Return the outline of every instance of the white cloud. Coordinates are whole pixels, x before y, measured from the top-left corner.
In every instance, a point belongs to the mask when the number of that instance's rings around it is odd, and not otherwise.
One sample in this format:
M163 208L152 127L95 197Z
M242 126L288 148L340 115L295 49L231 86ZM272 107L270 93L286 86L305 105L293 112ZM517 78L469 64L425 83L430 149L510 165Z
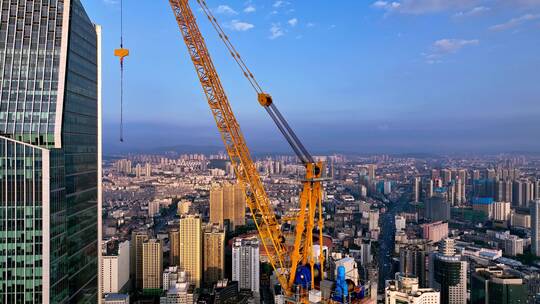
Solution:
M491 8L483 6L478 6L466 11L461 11L455 14L454 16L457 17L471 17L481 15L491 10Z
M433 48L436 53L443 54L454 53L467 46L475 45L479 45L479 40L475 39L474 40L452 39L440 39L442 40L438 40L433 44Z
M398 2L379 1L381 0L374 2L372 5L372 7L380 9L390 10L394 10L399 8L401 4Z
M462 49L468 46L474 46L479 45L480 41L476 39L469 40L461 39L441 39L434 42L431 48L429 53L421 53L425 58L427 63L431 64L440 63L442 62L442 58L447 55L456 53Z
M227 5L220 5L215 9L215 13L219 14L230 15L236 15L239 13L237 12L229 6Z
M103 0L103 2L107 5L115 5L119 3L118 0Z
M490 27L491 30L497 31L501 31L516 27L527 22L535 20L540 19L540 14L525 14L525 15L515 18L511 19L508 21L504 23L498 24Z
M243 11L246 13L252 13L256 12L256 7L252 5L250 5L246 7Z
M281 24L279 23L273 23L270 29L270 33L269 39L273 40L282 36L285 34L283 29L281 28Z
M290 2L281 0L278 0L274 2L273 6L274 8L278 8L283 7L290 4Z
M247 31L254 28L255 27L254 25L250 23L244 22L237 20L233 20L230 22L225 24L225 27L235 31Z
M468 9L479 5L484 0L407 0L391 1L378 0L373 3L372 7L385 10L388 12L394 12L406 14L420 14L435 13L449 10Z
M315 27L315 23L310 22L306 24L306 27L310 28Z
M298 24L298 20L297 18L293 18L289 20L288 23L290 26L294 27Z
M418 15L425 14L445 12L451 12L458 16L472 16L484 13L491 8L500 10L517 9L528 9L536 7L540 7L540 0L376 0L372 0L372 8L383 10L389 13L414 14Z

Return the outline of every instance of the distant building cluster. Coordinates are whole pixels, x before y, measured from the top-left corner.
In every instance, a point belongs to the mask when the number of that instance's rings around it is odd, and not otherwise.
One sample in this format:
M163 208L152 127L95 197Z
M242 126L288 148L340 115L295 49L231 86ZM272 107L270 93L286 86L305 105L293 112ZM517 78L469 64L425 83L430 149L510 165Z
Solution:
M324 255L323 278L319 283L320 290L310 295L313 304L336 296L336 285L343 269L343 279L354 287L347 296L351 303L423 303L462 304L475 298L476 303L533 303L540 292L540 265L538 261L539 207L537 182L540 176L539 160L516 159L508 160L474 158L443 166L441 161L386 156L354 157L334 156L320 157L326 164L325 171L334 178L327 182L324 189L325 227L323 243L313 246L313 256ZM224 155L187 154L172 156L135 155L105 164L105 202L104 235L111 248L124 248L103 256L102 267L122 270L103 272L103 279L111 282L104 291L104 300L121 299L123 294L136 304L149 299L160 299L161 303L235 303L259 301L283 303L285 299L253 223L242 186L235 182L234 169ZM276 214L282 220L282 230L294 232L298 203L299 179L303 169L290 157L277 156L258 159L256 163ZM151 174L136 174L137 163L143 168L150 166ZM493 295L498 292L506 294L504 302L495 302Z

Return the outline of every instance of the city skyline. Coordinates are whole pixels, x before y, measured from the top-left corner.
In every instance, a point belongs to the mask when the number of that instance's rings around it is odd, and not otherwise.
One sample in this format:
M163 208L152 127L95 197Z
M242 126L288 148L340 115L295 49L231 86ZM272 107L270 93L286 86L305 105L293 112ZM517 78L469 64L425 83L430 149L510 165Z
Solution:
M125 0L0 0L0 303L196 304L252 303L263 304L305 303L392 304L540 304L540 110L538 78L540 63L540 0L407 0L325 1L261 0L178 0L141 2ZM213 30L217 31L247 80L230 59Z
M438 1L407 0L403 1L346 1L337 6L311 6L302 1L212 1L208 3L258 77L309 148L314 151L369 152L479 152L540 151L540 143L531 139L540 132L540 116L539 88L535 83L538 73L540 47L534 39L540 28L540 2L535 0L521 1L478 0ZM119 1L86 1L86 5L95 22L104 25L104 152L122 152L151 146L160 147L174 145L219 145L219 138L193 73L171 12L166 2L140 3L125 2L125 46L130 48L131 55L126 61L125 113L126 131L124 144L118 143L119 105L119 66L111 51L119 45ZM193 1L193 6L209 44L210 50L248 142L254 151L287 152L286 144L256 101L254 95ZM154 134L152 142L143 139L149 134Z

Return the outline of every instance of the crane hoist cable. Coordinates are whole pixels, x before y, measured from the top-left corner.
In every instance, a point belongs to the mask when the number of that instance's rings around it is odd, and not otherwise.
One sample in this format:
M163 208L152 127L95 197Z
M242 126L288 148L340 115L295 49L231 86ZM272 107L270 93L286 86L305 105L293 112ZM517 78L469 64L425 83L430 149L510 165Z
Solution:
M123 0L120 0L120 48L114 50L114 56L119 57L120 63L120 142L124 142L123 133L123 94L124 72L124 58L129 56L129 50L123 47Z
M303 164L312 163L316 162L299 139L296 134L289 125L283 116L274 104L270 95L266 94L241 56L234 46L214 15L211 10L207 5L205 0L197 0L202 10L208 19L233 58L242 71L244 76L249 82L257 94L259 102L265 109L298 157Z

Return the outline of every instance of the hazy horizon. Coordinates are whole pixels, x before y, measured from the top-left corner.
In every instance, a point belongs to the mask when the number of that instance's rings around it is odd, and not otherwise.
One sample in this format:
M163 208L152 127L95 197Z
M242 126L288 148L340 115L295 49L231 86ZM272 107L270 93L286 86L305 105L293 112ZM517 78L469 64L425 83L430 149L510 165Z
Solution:
M467 0L459 1L344 1L337 5L319 4L306 1L245 1L223 0L208 3L265 89L272 94L277 105L311 151L434 152L451 152L540 151L540 45L537 40L540 29L540 1ZM126 60L124 117L126 143L118 144L119 102L119 63L112 53L119 43L119 1L103 0L96 1L82 0L93 21L103 26L103 86L105 151L116 151L173 145L222 145L217 130L170 8L167 2L124 2L125 45L132 53ZM192 2L218 72L252 151L277 150L285 152L289 150L216 35Z

